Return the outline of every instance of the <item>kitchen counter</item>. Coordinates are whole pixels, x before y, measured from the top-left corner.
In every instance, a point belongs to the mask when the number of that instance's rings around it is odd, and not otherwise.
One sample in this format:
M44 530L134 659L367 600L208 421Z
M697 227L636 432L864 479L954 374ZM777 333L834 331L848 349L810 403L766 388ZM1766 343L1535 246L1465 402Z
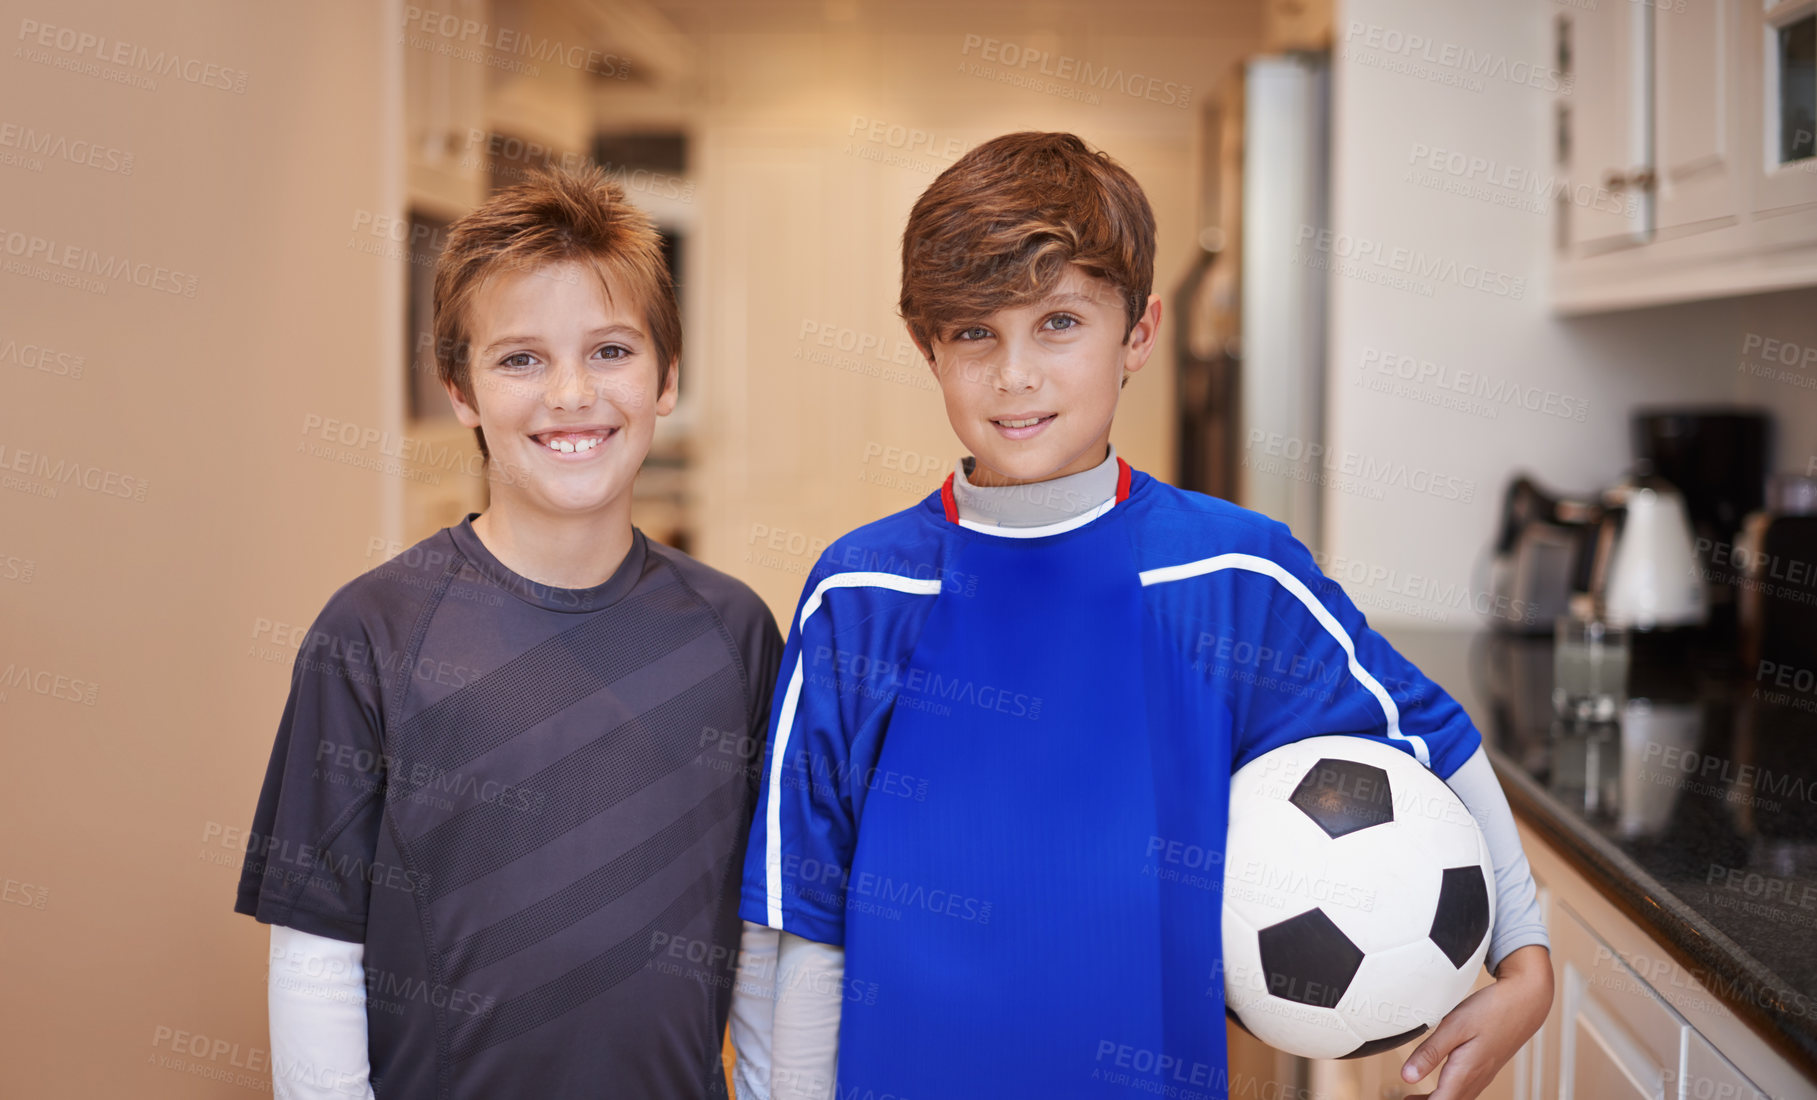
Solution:
M1729 657L1678 643L1636 645L1629 704L1618 723L1577 727L1555 721L1551 706L1552 640L1390 626L1388 640L1463 704L1480 729L1515 813L1673 955L1691 974L1810 1078L1817 1079L1817 695L1808 679L1757 679Z

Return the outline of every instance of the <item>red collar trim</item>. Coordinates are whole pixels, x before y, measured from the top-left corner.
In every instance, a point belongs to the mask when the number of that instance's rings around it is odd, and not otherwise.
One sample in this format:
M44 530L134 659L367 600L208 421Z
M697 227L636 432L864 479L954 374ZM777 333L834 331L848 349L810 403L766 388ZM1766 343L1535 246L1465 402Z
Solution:
M954 490L953 488L956 474L950 473L948 477L942 484L941 493L946 519L955 524L959 522L959 517Z
M940 492L946 519L950 522L959 523L959 516L954 489L955 474L950 473L942 484ZM1115 496L1115 500L1119 503L1126 501L1130 493L1132 477L1132 468L1120 455L1117 460L1119 470Z

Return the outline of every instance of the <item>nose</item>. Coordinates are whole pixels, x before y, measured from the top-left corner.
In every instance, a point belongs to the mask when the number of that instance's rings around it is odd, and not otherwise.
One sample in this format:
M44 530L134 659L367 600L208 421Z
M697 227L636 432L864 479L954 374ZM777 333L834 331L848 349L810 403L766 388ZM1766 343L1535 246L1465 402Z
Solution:
M1025 352L1013 345L1006 344L997 356L993 357L989 366L990 374L989 380L998 393L1009 394L1026 392L1035 388L1038 375Z
M594 400L594 396L585 366L563 357L554 362L546 378L544 393L545 404L549 409L578 410L590 407Z

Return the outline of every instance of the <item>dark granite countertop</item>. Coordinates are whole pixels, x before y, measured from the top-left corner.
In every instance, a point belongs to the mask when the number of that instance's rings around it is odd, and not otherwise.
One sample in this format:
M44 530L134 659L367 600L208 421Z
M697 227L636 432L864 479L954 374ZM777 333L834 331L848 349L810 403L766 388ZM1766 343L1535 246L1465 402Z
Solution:
M1552 640L1413 628L1388 628L1388 640L1462 703L1480 728L1516 814L1661 944L1705 986L1807 1075L1817 1080L1817 690L1758 680L1720 650L1699 651L1696 642L1648 640L1633 652L1631 702L1618 723L1578 727L1555 720L1551 706Z

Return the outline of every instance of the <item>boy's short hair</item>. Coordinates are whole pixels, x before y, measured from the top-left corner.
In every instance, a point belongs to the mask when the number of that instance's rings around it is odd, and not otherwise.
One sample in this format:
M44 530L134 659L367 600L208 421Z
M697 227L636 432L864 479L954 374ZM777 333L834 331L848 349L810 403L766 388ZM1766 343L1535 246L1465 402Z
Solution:
M609 301L614 284L640 301L665 387L681 353L681 327L673 283L658 230L645 213L627 201L623 189L595 165L573 170L552 170L501 190L452 225L436 266L433 294L433 322L438 375L474 404L468 308L487 279L504 271L531 271L546 265L569 262L589 263L598 275ZM479 450L490 459L483 431L475 429Z
M942 327L975 320L999 309L1027 304L1049 292L1070 262L1113 285L1121 295L1127 318L1125 340L1145 310L1152 287L1156 233L1153 212L1139 184L1124 168L1071 133L1019 132L998 137L967 152L932 183L913 206L903 235L900 313L920 346L929 350Z

